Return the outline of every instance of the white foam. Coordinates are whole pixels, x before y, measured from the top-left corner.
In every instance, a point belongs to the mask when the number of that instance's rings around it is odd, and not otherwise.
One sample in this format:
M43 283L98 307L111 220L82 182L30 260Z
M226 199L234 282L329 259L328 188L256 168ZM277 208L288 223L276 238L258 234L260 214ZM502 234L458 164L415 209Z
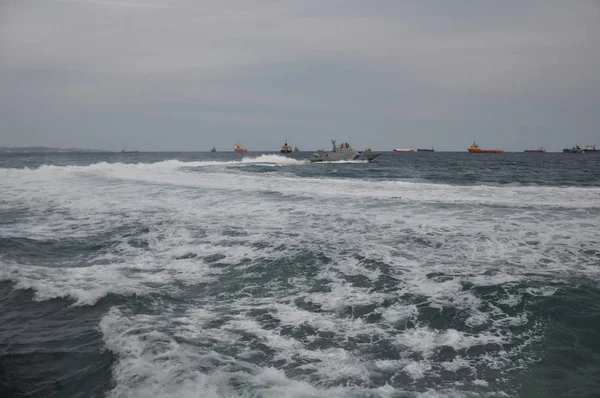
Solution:
M110 293L127 296L138 295L145 295L154 290L130 278L123 277L120 269L102 266L97 266L89 268L71 268L73 269L40 267L33 266L25 267L17 265L8 265L0 262L0 280L4 281L8 280L15 282L16 289L32 289L35 293L34 299L40 301L48 300L56 298L66 298L74 300L76 305L93 305L101 298Z
M472 365L469 361L465 359L460 357L457 357L450 361L441 362L441 364L446 370L455 372L458 370L467 368L471 368L471 364Z
M0 262L0 281L13 281L16 289L30 289L35 292L34 299L40 301L58 298L66 298L74 301L74 305L92 305L102 298L110 294L129 296L145 296L151 293L176 293L172 285L175 281L189 284L202 283L213 281L215 271L201 265L182 262L172 262L169 266L146 264L119 264L97 265L76 268L58 267L26 266Z
M394 396L394 387L368 388L380 372L423 382L430 376L439 377L440 369L453 372L468 368L477 391L490 389L476 369L514 370L521 351L543 331L519 305L533 296L543 298L557 293L561 282L576 278L600 279L597 258L583 252L597 248L600 198L599 188L497 187L461 187L439 184L324 178L300 178L290 173L298 167L314 167L297 160L276 155L263 155L230 162L184 162L173 160L148 164L100 163L88 166L45 166L35 170L0 169L0 211L25 210L26 217L0 225L0 238L27 238L33 246L72 239L89 240L109 248L82 254L57 264L40 256L34 264L23 258L0 258L0 280L12 280L17 288L34 290L37 301L64 297L79 305L92 305L108 295L167 296L180 299L182 308L149 307L151 315L129 314L126 307L109 312L100 324L107 348L116 355L113 396L240 396L239 384L247 387L247 396L346 396L357 395ZM436 329L427 316L445 316L448 310L464 328ZM397 357L384 359L369 357L369 349L380 341ZM282 166L288 172L251 173L256 165ZM497 347L517 344L517 348L480 353L467 349L489 345ZM447 347L458 352L451 361L438 362L437 355ZM224 286L218 296L208 297L199 285ZM432 390L422 396L460 396L460 391ZM527 329L531 334L513 335L515 327ZM258 355L266 356L260 366L252 361ZM227 290L227 285L236 283L240 288ZM518 314L505 314L506 305ZM494 290L497 297L479 292ZM270 317L268 323L254 312Z
M414 379L420 379L424 377L426 373L432 368L429 362L423 361L418 362L413 362L405 366L402 370Z
M44 166L34 170L0 169L0 176L7 179L30 180L39 180L51 176L52 180L79 173L102 175L108 177L157 183L204 187L214 189L232 189L246 191L271 191L286 194L315 197L341 197L403 200L407 202L499 205L523 208L566 208L579 209L600 208L599 198L600 188L511 187L455 186L439 184L400 182L396 181L342 180L278 177L248 174L242 179L235 173L227 172L219 173L218 179L211 175L185 172L181 170L197 167L251 164L281 164L294 165L303 164L303 161L276 155L262 155L256 158L245 158L241 161L216 162L218 161L186 162L174 160L145 164L99 163L88 166ZM353 189L345 189L350 183Z
M401 305L397 304L393 306L388 307L380 311L384 319L388 322L393 324L394 323L405 320L415 318L418 314L418 309L416 305Z
M242 160L242 163L270 164L287 165L301 165L306 163L306 161L296 159L284 156L272 154L262 154L261 156L255 157L250 158L245 156Z
M484 380L477 379L473 381L473 384L481 386L488 386L489 384L488 382Z
M510 307L514 307L518 305L522 302L523 298L521 294L509 294L505 299L501 299L497 301L498 304L505 305Z
M557 290L557 288L550 286L543 286L545 287L536 288L530 287L524 290L531 295L536 296L545 296L543 297L551 296L555 294Z
M418 398L465 398L477 395L467 392L466 394L460 391L452 390L443 390L441 391L429 390L422 393L417 393L415 396Z
M309 296L309 300L314 303L319 304L324 309L336 311L339 311L356 306L362 306L370 304L377 304L382 302L386 297L385 293L376 292L372 292L370 288L357 288L345 283L332 283L330 292L324 293L314 293Z
M427 327L423 328L416 328L408 330L396 337L396 343L406 347L410 347L413 351L421 353L425 358L429 358L433 355L435 350L445 346L454 348L456 350L466 349L474 346L490 344L500 345L506 341L506 338L489 333L481 334L470 334L452 329L442 331L434 330Z
M486 314L479 311L475 310L472 315L465 320L465 324L470 327L475 327L479 326L484 325L488 322L489 322L489 316Z
M100 325L105 341L106 347L116 354L119 360L113 371L114 378L117 382L110 395L117 397L123 396L138 397L163 397L172 396L195 397L259 396L272 397L286 396L295 397L347 397L351 389L342 387L316 388L306 381L289 379L282 370L269 367L262 367L195 346L179 343L159 330L169 327L164 317L138 315L126 316L119 310L113 308L103 319ZM329 366L336 367L340 360L344 361L344 351L324 351L322 359L329 358ZM237 323L230 326L238 327L251 326L246 332L261 331L261 328ZM238 391L232 386L233 382L244 383L244 391ZM362 375L359 369L352 366L347 368L358 376ZM217 366L211 373L199 369ZM201 313L199 320L206 320L206 313ZM198 331L202 331L202 325L195 324ZM192 325L186 324L186 329Z

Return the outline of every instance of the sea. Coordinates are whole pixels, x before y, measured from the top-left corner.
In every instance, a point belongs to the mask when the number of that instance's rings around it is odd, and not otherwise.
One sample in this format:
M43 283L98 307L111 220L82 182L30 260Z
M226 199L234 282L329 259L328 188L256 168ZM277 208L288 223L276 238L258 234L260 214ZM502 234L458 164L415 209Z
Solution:
M473 154L465 153L385 153L373 162L308 163L309 152L284 155L274 152L106 153L0 154L0 397L10 397L490 397L600 397L600 156L589 154L537 153Z

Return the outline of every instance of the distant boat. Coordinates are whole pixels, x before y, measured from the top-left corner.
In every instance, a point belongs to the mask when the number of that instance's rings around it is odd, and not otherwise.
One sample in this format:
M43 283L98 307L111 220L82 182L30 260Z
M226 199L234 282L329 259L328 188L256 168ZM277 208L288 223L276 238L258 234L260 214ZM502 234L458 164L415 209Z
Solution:
M394 149L393 148L393 152L415 152L413 148L411 147L407 149L400 148L399 150L398 148Z
M545 153L546 151L546 149L542 147L538 148L540 149L526 149L523 151L529 153L534 152Z
M243 148L238 144L240 143L237 143L234 147L234 152L240 152L244 153L248 151L247 149Z
M359 160L365 160L370 162L382 154L380 153L371 151L370 148L360 151L353 149L349 143L344 143L339 146L336 145L336 141L332 139L332 151L318 151L312 154L314 155L308 160L311 162L327 162Z
M134 150L128 150L124 148L124 149L121 150L121 153L137 153L140 151Z
M430 149L426 148L419 148L418 147L417 152L435 152L435 148L432 146Z
M563 153L584 153L583 149L577 144L574 147L570 148L565 148L563 149Z
M294 148L294 152L299 152L299 149L296 145Z
M213 146L211 150L211 152L216 152L216 147Z
M596 153L600 152L600 150L596 149L596 145L585 145L584 147L580 147L577 143L575 147L569 148L565 148L563 149L563 153Z
M292 152L292 148L287 142L287 137L284 144L281 148L280 151L282 153L290 153Z
M478 144L475 141L468 149L469 154L470 153L504 153L504 150L496 149L481 149Z

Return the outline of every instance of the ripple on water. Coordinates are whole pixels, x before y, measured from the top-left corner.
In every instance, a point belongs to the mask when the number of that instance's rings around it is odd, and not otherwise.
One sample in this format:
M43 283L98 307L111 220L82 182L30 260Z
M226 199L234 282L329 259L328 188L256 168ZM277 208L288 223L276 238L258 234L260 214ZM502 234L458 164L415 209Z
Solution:
M0 211L26 208L29 215L0 221L0 281L10 281L6 294L23 294L23 319L13 309L4 315L20 345L38 338L50 355L43 363L69 369L77 380L64 380L65 391L107 392L113 396L403 396L519 395L532 382L544 391L569 391L558 379L580 382L582 393L593 391L598 337L594 333L598 271L597 232L600 204L597 189L518 186L464 186L380 179L352 179L356 164L334 177L332 165L318 168L271 156L234 163L165 161L148 164L101 163L88 166L44 167L34 170L0 169L6 185L0 194ZM79 349L92 365L83 370L62 356ZM573 376L561 364L560 355L574 355L585 367L572 360ZM16 361L17 343L4 347L3 361ZM31 318L32 332L18 335L16 326ZM82 387L83 380L97 374L101 381L97 387ZM53 382L52 375L44 372L37 384ZM542 380L550 380L554 390L544 390Z

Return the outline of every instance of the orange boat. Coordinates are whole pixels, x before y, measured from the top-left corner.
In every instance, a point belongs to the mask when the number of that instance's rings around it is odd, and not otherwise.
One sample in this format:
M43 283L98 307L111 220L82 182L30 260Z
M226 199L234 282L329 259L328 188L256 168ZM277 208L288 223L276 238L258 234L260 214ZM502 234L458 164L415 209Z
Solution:
M478 144L475 141L468 149L469 154L470 153L504 153L504 150L490 149L481 149Z
M242 148L239 144L238 142L234 147L234 152L247 152L248 150L244 148Z

